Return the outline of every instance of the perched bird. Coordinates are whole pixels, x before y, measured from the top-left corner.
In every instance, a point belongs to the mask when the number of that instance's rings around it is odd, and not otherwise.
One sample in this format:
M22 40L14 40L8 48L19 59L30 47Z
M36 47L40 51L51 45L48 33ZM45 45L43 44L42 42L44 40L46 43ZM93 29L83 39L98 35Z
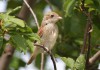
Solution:
M58 34L58 28L56 22L61 19L63 18L61 17L56 13L54 12L49 12L45 15L44 16L44 17L42 21L40 29L38 31L38 35L39 35L41 39L41 43L39 44L37 41L37 44L41 45L42 45L47 48L49 49L47 50L51 50L56 42L56 41ZM38 54L43 52L43 49L37 46L35 46L34 52L32 54L30 59L29 60L27 64L33 63L32 62L33 60Z

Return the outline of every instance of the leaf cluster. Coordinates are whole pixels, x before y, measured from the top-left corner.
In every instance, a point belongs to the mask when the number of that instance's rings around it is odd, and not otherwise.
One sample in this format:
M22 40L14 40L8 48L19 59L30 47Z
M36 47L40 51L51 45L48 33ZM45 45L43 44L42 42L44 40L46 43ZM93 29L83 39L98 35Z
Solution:
M74 59L70 58L62 57L62 60L66 63L67 67L71 69L72 70L85 70L85 55L83 55L81 54L76 60L76 62Z
M32 29L27 25L26 24L23 20L19 19L14 16L11 16L7 13L1 13L0 16L0 22L1 20L0 25L0 48L3 48L3 44L4 45L7 43L13 44L11 45L16 48L18 50L22 51L26 53L27 49L30 49L32 51L34 47L33 43L35 40L40 41L40 40L39 36L35 33L33 33Z

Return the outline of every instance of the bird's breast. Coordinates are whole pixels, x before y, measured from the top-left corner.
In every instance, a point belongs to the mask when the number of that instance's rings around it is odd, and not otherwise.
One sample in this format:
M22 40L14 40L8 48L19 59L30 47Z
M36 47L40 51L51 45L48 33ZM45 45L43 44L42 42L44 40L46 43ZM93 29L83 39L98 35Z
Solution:
M56 41L58 34L58 29L57 25L47 25L45 28L44 33L43 31L43 35L41 39L42 39L42 43L44 46L50 48L48 49L52 49L52 48L54 45Z

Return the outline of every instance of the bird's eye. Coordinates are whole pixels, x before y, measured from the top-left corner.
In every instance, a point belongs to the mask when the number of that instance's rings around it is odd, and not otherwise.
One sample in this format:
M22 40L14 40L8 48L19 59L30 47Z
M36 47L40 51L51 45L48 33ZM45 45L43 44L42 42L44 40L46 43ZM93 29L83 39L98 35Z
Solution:
M44 24L47 25L47 23Z
M53 16L55 15L51 15L51 18L55 17Z

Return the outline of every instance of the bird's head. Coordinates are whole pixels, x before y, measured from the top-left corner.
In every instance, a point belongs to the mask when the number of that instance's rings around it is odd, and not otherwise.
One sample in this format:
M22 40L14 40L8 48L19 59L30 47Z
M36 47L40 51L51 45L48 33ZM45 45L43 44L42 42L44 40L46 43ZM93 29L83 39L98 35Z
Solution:
M56 13L54 12L48 12L48 13L44 15L43 21L45 21L51 23L55 23L59 20L63 18L61 17Z

